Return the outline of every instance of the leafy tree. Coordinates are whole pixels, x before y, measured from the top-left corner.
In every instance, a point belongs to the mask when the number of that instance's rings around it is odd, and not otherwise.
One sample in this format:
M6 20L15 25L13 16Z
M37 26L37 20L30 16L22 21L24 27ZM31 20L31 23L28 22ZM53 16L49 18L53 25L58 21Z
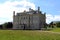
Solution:
M44 25L44 28L47 28L48 26L48 24L46 22Z
M60 22L57 22L56 25L58 27L60 27Z
M51 25L49 26L53 28L53 22L52 22L48 25Z
M13 26L12 22L8 22L3 24L3 29L8 29L13 27Z
M13 26L12 22L8 22L7 24L7 28L12 28Z
M2 27L4 26L0 25L0 29L4 28Z
M3 29L6 29L7 25L7 23L4 23L3 25Z

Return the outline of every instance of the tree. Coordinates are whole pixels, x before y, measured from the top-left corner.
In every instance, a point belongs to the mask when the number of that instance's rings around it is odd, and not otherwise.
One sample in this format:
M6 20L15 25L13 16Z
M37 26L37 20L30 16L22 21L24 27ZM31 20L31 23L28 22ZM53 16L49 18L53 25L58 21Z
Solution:
M8 22L3 24L3 29L9 29L13 27L13 26L12 22Z
M44 28L47 28L48 26L48 24L46 22L44 25Z
M7 28L12 28L13 26L12 22L8 22L7 24Z
M7 23L4 23L3 25L3 29L6 29L7 25Z
M4 26L0 25L0 29L4 28L2 27Z
M52 22L48 25L51 25L49 26L53 28L53 22Z
M60 27L60 22L57 22L56 25L58 27Z

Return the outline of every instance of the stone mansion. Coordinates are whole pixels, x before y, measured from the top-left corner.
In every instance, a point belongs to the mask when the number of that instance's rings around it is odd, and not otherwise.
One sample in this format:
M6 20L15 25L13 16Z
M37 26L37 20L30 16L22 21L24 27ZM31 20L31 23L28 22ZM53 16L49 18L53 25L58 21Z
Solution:
M26 11L18 13L15 15L15 11L13 11L13 29L40 29L45 27L46 19L46 13L42 13L40 10L40 8L39 6L37 10L32 10L34 9L29 8L29 11Z

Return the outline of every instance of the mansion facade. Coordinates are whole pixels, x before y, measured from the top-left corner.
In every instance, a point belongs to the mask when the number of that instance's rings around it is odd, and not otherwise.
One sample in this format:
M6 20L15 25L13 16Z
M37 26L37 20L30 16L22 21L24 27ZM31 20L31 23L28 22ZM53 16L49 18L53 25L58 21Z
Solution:
M39 6L37 10L32 10L34 9L29 8L29 11L26 11L18 13L15 15L15 11L13 11L13 29L40 29L45 27L46 19L46 13L42 13L40 10L40 8Z

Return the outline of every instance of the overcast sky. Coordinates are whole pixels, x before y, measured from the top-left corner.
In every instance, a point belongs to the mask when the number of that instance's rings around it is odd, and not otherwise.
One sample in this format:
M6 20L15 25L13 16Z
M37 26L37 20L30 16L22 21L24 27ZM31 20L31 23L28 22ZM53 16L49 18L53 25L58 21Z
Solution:
M52 21L60 21L60 0L0 0L0 24L7 22L9 22L13 21L13 11L19 12L23 12L24 10L28 10L30 8L35 9L33 10L37 9L37 8L39 5L42 12L46 12L46 23L50 23Z

